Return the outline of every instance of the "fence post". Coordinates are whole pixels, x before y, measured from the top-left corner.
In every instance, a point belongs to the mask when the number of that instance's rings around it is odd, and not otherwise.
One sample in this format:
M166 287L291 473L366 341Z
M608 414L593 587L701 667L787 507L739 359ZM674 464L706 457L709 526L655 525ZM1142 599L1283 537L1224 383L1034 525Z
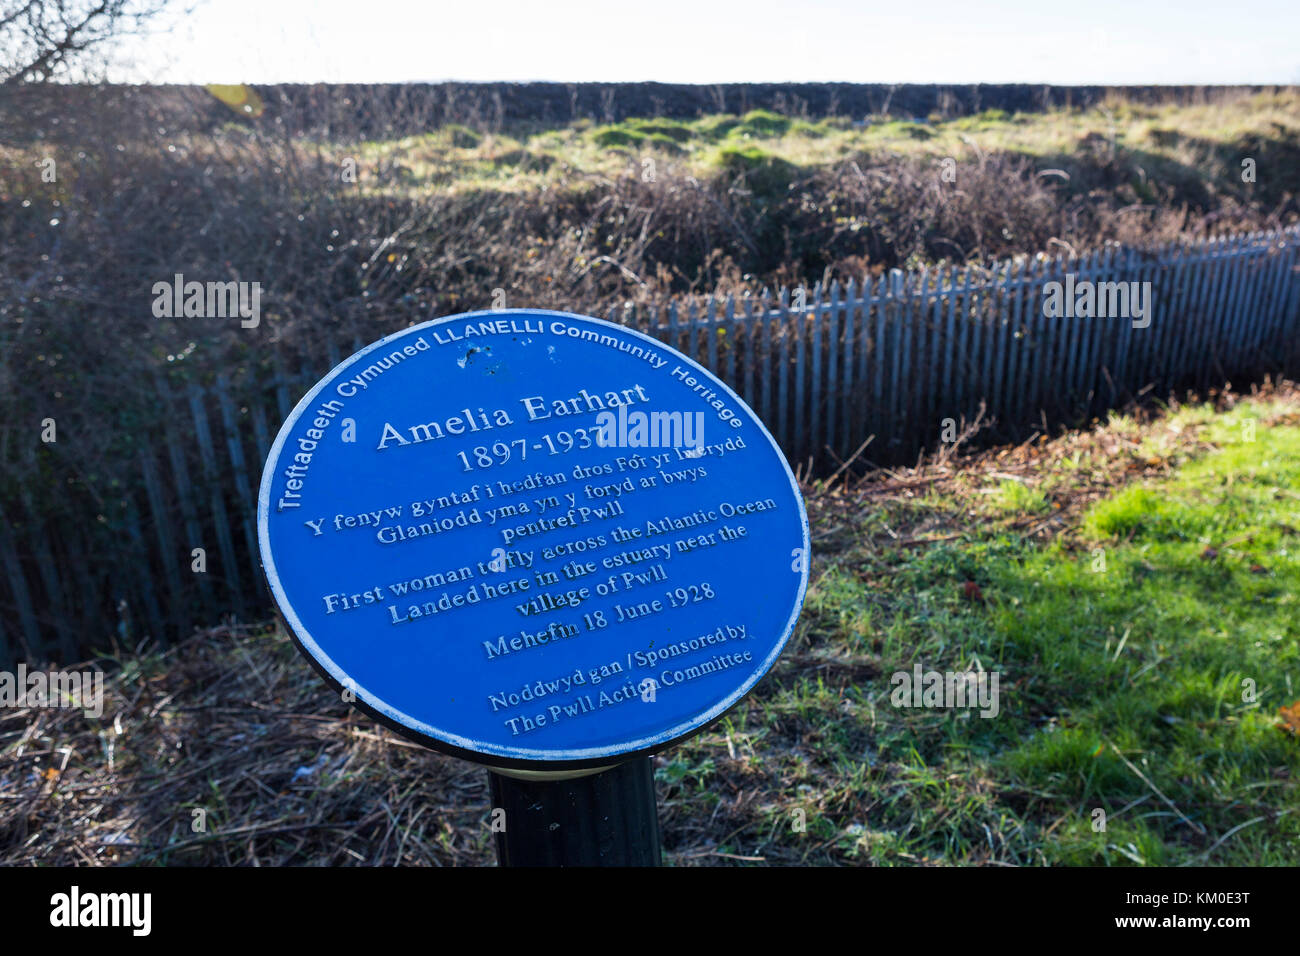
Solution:
M18 616L22 633L26 638L26 656L33 656L41 650L41 636L27 586L26 577L22 570L16 545L9 531L11 525L9 519L0 510L0 559L4 563L11 590L18 608ZM12 651L14 658L17 659L19 648L16 644Z
M902 414L902 372L905 347L902 342L902 309L904 273L898 269L894 269L889 272L889 304L887 314L886 338L889 343L888 350L892 355L891 371L887 380L889 388L889 415L891 428L890 437L896 439L900 436L898 428Z
M784 288L780 292L779 304L781 333L780 337L779 382L778 402L779 414L780 443L786 451L787 457L793 459L795 454L793 430L790 425L789 392L789 340L793 333L794 321L789 308L789 290Z
M830 297L827 316L826 351L827 386L824 401L820 404L824 409L826 424L826 446L831 449L833 454L836 447L837 411L839 400L838 366L841 357L838 314L840 307L840 288L837 280L833 280L830 287Z
M510 867L599 866L658 866L662 862L653 771L651 757L639 757L594 774L564 779L523 779L493 770L489 772L493 810L505 811L501 829L494 828L499 864Z

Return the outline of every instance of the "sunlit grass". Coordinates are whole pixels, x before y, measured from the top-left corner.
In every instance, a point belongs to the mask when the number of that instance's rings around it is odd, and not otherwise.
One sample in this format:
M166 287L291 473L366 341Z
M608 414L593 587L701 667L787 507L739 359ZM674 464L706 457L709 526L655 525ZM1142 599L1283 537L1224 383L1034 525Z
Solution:
M1283 91L1250 95L1226 93L1205 104L1146 106L1116 99L1088 109L1059 108L1039 113L1007 113L997 109L966 117L837 117L809 120L758 110L742 115L712 115L696 119L636 118L601 125L584 120L563 126L548 126L535 122L511 124L501 131L480 133L453 126L390 142L365 144L360 158L377 170L387 164L390 172L379 189L400 192L436 188L456 192L490 189L521 193L577 179L647 174L649 162L675 165L688 175L705 176L727 166L727 157L740 152L806 168L831 164L860 153L976 161L989 153L1013 153L1038 161L1069 161L1071 157L1117 149L1139 153L1148 174L1177 178L1188 166L1231 165L1223 153L1263 134L1293 140L1300 132L1300 93Z
M1277 710L1300 697L1300 414L1294 405L1246 400L1224 414L1206 406L1185 407L1146 424L1118 415L1102 427L1107 437L1151 460L1183 462L1160 479L1117 485L1045 545L1013 529L1051 510L1055 492L1108 464L1091 451L1052 457L1053 474L960 487L943 495L869 508L848 547L828 555L813 583L790 658L825 662L822 670L781 679L744 707L747 734L762 765L748 768L766 799L761 835L752 825L730 848L787 860L812 856L862 864L1293 865L1300 861L1300 740L1281 729ZM999 715L893 706L890 676L920 664L925 670L997 672ZM969 518L925 548L890 547L890 529L944 511ZM684 764L718 753L723 738L713 732L680 748ZM695 804L688 791L672 788L672 799ZM791 824L802 809L806 831Z

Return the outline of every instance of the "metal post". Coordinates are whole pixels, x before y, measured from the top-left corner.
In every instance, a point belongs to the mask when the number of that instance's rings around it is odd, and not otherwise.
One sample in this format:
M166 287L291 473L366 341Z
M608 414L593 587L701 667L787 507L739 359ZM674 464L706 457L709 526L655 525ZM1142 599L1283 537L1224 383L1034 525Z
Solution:
M499 864L511 867L548 866L659 866L661 859L656 797L651 758L640 757L595 774L566 779L523 779L493 771L489 772L493 809L504 809L504 826L495 836Z

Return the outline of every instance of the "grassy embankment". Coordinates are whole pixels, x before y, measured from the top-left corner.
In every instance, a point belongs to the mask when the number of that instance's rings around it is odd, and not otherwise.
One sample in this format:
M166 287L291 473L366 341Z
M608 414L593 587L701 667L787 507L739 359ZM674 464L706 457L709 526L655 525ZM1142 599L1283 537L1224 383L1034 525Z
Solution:
M832 164L864 154L880 153L939 160L947 156L974 159L996 153L1007 153L1079 167L1104 153L1109 159L1127 154L1146 163L1142 172L1151 182L1180 182L1196 169L1205 180L1240 181L1240 158L1257 152L1271 139L1293 143L1300 126L1300 93L1286 92L1240 97L1197 105L1142 105L1119 100L1091 109L1008 114L995 108L974 116L945 119L935 116L924 122L883 118L860 122L843 117L805 120L759 110L743 115L717 115L691 120L641 118L603 126L584 120L559 128L551 124L515 124L497 132L478 132L456 125L395 141L365 144L362 156L380 176L371 183L399 181L412 191L428 187L467 192L489 189L515 193L567 185L584 177L616 178L632 163L640 171L646 158L679 165L689 174L703 179L718 170L767 168L791 170ZM1261 179L1296 173L1275 168L1258 173Z

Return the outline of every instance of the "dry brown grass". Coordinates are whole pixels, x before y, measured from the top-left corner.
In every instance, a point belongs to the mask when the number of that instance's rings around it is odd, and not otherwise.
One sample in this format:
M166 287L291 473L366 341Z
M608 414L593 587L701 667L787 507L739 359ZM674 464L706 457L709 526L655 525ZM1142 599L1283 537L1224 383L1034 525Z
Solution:
M107 678L103 719L89 720L79 710L19 709L0 713L4 746L0 776L0 843L6 865L100 865L117 863L214 865L475 864L490 861L486 775L469 764L436 755L398 738L332 696L282 635L269 628L227 625L200 632L163 655L144 655ZM194 831L194 809L206 809L206 832Z

